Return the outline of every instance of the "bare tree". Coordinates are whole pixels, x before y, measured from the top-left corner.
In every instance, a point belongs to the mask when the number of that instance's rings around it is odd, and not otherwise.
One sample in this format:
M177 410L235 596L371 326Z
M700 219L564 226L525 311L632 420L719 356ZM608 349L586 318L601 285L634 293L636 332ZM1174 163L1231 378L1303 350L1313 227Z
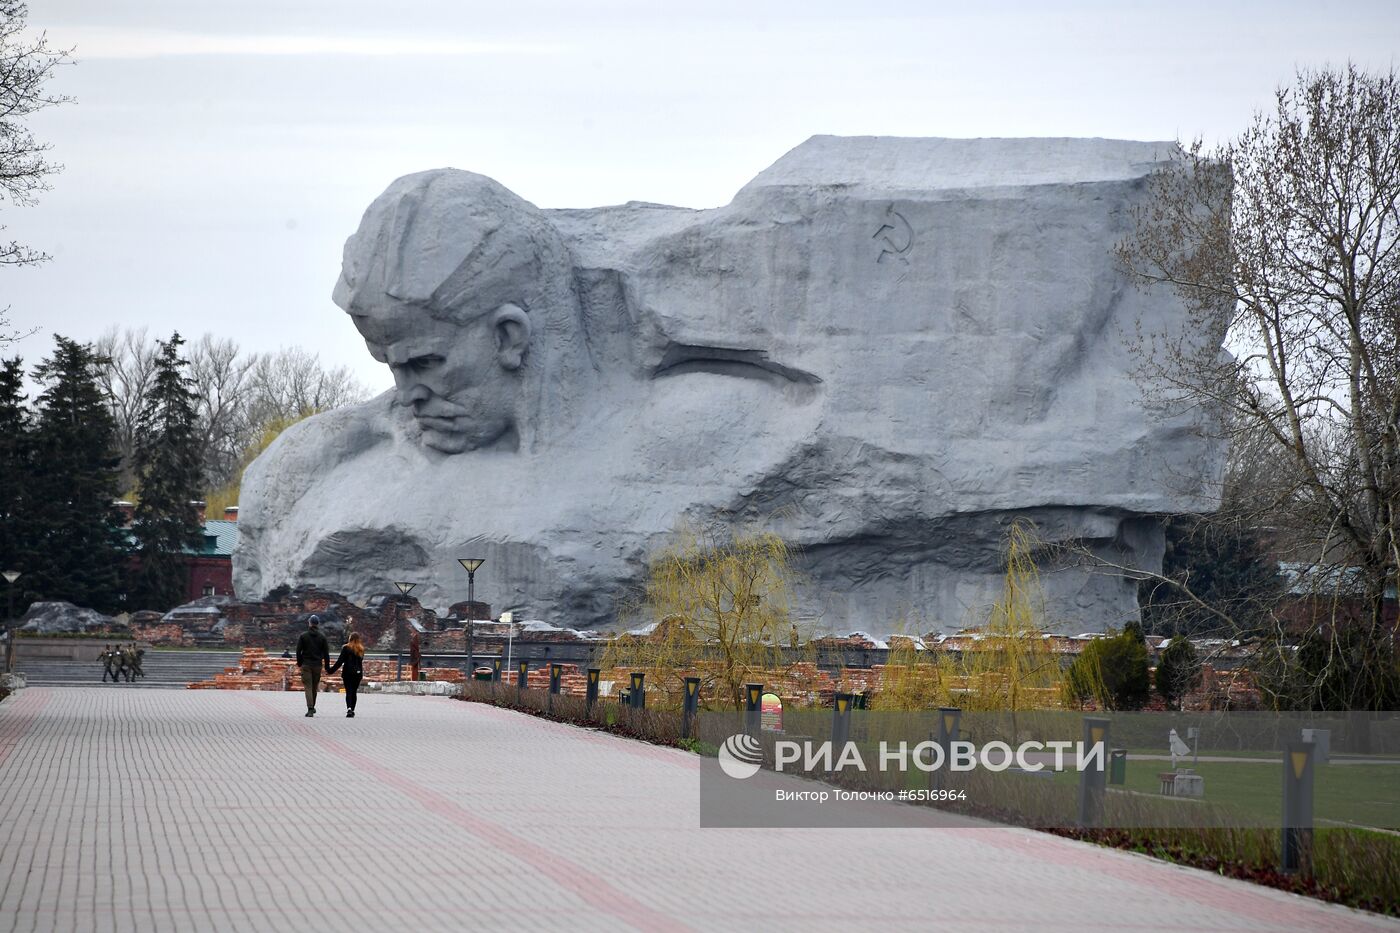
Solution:
M1279 458L1272 439L1250 423L1227 424L1232 439L1222 483L1220 509L1209 515L1172 515L1165 520L1166 542L1162 574L1140 574L1139 600L1145 632L1160 635L1251 637L1276 627L1273 615L1282 591L1276 556L1284 530L1279 527L1280 517L1286 517L1299 483L1287 460Z
M1141 346L1146 374L1171 386L1171 403L1219 406L1235 436L1248 439L1273 470L1277 485L1255 499L1308 555L1307 563L1332 569L1320 578L1350 581L1365 608L1364 621L1371 632L1380 631L1386 587L1394 582L1400 554L1396 523L1400 505L1400 188L1400 85L1394 72L1372 76L1351 65L1342 70L1301 71L1292 87L1279 88L1273 110L1259 113L1242 136L1209 153L1198 142L1149 181L1151 198L1134 214L1134 230L1118 247L1119 258L1143 286L1172 286L1189 308L1189 325L1180 335ZM1225 321L1230 355L1218 354L1201 334L1217 334Z
M250 457L272 426L277 430L308 415L362 400L367 394L344 366L327 370L316 355L295 347L270 354L245 354L233 340L206 334L191 344L187 355L197 411L205 482L209 490L235 496L239 479ZM123 490L135 493L130 460L138 442L139 418L154 379L157 342L144 329L110 329L96 344L103 361L99 380L117 425L120 450L123 457Z
M257 361L256 357L243 354L234 340L205 334L191 345L188 355L202 437L205 477L211 487L226 485L241 468L239 460L256 432L257 426L251 423L249 396L252 390L252 377Z
M37 111L72 101L69 97L45 90L57 67L71 62L71 51L51 48L45 34L34 37L25 36L28 6L16 0L0 0L0 199L17 206L33 205L41 193L49 189L48 178L63 167L48 160L49 144L38 141L23 121ZM28 265L46 261L50 256L14 240L0 243L0 265ZM10 328L7 309L0 310L0 347L26 335Z
M324 369L317 355L298 346L258 357L253 376L260 402L264 407L264 420L304 417L315 412L330 410L362 399L365 393L346 367Z
M134 454L139 433L139 419L155 379L157 344L145 329L124 329L110 328L93 345L99 362L97 378L115 422L118 451L122 460L120 484L124 496L135 492Z

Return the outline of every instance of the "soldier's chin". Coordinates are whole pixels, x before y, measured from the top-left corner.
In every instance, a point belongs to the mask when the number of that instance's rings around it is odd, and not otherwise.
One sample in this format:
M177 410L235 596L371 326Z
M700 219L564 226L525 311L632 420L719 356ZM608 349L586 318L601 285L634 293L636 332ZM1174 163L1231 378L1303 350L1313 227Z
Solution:
M423 446L448 455L484 449L501 450L518 450L518 440L512 422L487 419L456 418L450 419L425 417L418 420Z
M468 432L454 431L445 431L424 427L422 433L422 437L424 445L434 450L447 454L456 454L464 452L474 447L472 436Z

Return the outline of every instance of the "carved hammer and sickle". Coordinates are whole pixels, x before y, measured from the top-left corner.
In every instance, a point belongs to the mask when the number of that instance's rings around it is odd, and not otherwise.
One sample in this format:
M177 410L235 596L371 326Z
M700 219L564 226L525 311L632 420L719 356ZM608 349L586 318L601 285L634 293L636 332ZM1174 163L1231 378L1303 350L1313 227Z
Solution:
M894 209L893 203L886 210L887 221L874 233L873 238L882 241L881 250L876 262L882 261L886 254L901 256L910 250L914 241L914 234L912 228L904 216Z

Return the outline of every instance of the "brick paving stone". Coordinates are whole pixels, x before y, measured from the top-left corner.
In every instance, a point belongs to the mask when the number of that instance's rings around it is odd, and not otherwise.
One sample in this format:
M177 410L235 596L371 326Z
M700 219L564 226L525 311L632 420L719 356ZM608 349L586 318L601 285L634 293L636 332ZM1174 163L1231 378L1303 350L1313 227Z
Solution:
M1400 928L1389 920L1121 852L1013 828L787 830L698 828L698 763L694 756L492 708L433 697L364 695L358 718L346 720L339 696L323 696L319 717L305 720L297 693L29 688L0 703L0 930L142 931L363 929L780 930L1321 930Z

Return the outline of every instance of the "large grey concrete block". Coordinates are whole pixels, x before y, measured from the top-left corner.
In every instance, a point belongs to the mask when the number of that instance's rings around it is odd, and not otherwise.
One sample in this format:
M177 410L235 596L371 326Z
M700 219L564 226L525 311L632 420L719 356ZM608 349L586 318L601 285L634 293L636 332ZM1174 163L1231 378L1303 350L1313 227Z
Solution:
M825 629L888 632L908 616L920 630L978 623L1001 589L1000 548L1009 522L1028 517L1051 542L1079 542L1121 564L1158 569L1163 545L1158 514L1212 510L1224 453L1190 416L1148 411L1127 340L1184 327L1185 311L1170 292L1133 289L1110 255L1152 170L1171 155L1173 144L1074 139L976 140L815 137L784 156L719 209L695 210L639 203L597 209L540 211L488 178L448 169L400 178L372 205L348 245L334 297L396 380L396 389L361 405L316 416L289 429L244 474L234 583L245 598L284 583L314 582L359 598L411 579L425 603L444 606L466 595L458 557L484 557L475 593L499 607L573 626L610 624L616 599L639 581L648 555L681 520L766 521L803 549L802 611ZM1121 624L1136 614L1135 585L1121 578L1053 562L1042 568L1051 625L1077 631Z

